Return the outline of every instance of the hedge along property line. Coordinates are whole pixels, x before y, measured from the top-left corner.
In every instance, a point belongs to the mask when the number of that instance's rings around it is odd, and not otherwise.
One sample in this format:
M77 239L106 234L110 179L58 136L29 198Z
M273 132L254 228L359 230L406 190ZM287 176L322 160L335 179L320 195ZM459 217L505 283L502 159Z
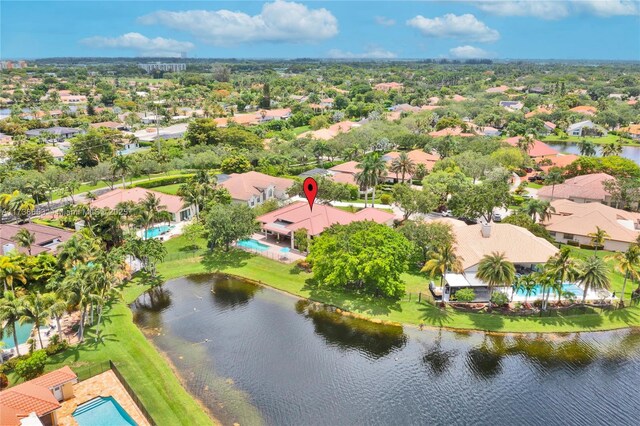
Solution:
M146 181L137 182L130 186L132 188L138 187L148 189L169 185L175 184L184 183L191 179L196 174L184 174L180 175L170 176L158 178Z

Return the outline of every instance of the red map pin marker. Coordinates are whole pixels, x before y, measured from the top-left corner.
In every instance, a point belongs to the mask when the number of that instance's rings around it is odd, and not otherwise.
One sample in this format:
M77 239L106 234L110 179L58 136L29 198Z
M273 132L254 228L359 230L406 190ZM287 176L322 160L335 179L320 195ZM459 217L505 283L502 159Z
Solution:
M311 211L318 191L317 183L313 177L307 177L303 183L303 189L310 206Z

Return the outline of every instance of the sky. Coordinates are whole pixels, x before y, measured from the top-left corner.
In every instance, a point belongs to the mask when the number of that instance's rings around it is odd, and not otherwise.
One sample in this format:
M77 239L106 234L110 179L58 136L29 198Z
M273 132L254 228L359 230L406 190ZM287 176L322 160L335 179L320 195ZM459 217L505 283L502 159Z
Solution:
M0 59L30 59L48 57L178 57L182 54L199 58L281 58L400 59L440 58L640 60L640 0L566 0L400 1L395 0L379 1L167 1L20 1L0 0Z

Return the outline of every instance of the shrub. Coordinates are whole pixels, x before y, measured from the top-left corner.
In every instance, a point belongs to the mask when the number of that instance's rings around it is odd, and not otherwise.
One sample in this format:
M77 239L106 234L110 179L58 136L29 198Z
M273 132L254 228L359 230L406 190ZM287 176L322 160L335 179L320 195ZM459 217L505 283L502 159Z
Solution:
M471 302L475 299L476 295L473 289L471 288L463 288L455 292L454 296L457 301L465 303Z
M580 245L578 241L572 240L568 240L567 243L567 245L578 247Z
M382 194L380 198L382 204L386 205L390 205L392 200L392 198L390 194Z
M312 267L310 263L303 259L301 259L296 262L296 266L300 269L306 272L311 272Z
M138 187L148 189L169 185L175 184L184 183L191 179L195 174L184 174L182 175L170 176L158 178L154 179L133 184L131 187Z
M509 299L507 295L499 291L497 291L492 293L491 300L492 303L498 306L502 306L505 305L509 303Z
M58 338L58 341L51 341L45 350L47 355L51 356L52 355L62 352L68 348L68 344L65 340L61 341Z
M9 371L14 370L18 362L29 358L29 355L20 355L22 356L12 358L5 362L4 365L5 371Z
M7 377L6 374L2 373L0 373L0 390L4 389L7 387L8 387L9 382Z
M37 377L43 373L47 357L47 353L43 350L39 350L33 352L30 357L24 360L19 361L16 366L15 369L16 374L25 380L30 380Z

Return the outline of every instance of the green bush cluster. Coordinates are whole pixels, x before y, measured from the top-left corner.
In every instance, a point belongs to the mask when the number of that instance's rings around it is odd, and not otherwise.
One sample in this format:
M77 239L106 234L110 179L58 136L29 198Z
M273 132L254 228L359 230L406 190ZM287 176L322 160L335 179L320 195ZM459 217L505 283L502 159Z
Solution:
M154 188L162 186L171 185L181 183L185 183L195 175L193 174L185 174L181 175L163 177L133 184L132 187L138 187L148 189Z

